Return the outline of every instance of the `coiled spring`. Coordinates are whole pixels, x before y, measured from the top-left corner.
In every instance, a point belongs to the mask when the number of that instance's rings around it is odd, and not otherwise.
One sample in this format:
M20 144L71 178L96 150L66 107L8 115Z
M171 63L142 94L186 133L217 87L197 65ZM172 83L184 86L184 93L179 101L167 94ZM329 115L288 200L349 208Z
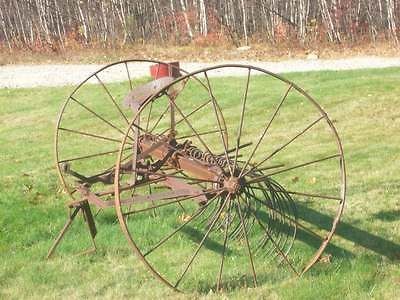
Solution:
M195 146L191 145L190 146L190 142L185 144L184 149L184 153L188 156L195 159L203 161L211 165L217 165L221 167L221 168L225 168L227 166L228 162L227 162L225 157L219 156L214 156L210 153L208 152L204 152Z

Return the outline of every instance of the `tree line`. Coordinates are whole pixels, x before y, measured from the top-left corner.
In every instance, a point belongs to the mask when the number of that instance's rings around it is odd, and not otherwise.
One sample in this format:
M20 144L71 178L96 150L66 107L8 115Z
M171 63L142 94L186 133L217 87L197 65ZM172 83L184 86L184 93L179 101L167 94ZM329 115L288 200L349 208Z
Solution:
M0 0L0 44L9 48L20 47L36 48L45 47L63 48L72 42L87 46L121 46L131 43L154 41L164 43L186 44L199 39L208 40L228 39L237 46L247 44L252 41L275 43L286 40L306 44L313 41L326 40L333 43L352 42L363 40L374 41L380 38L398 44L400 23L400 5L399 0L223 0L88 0Z

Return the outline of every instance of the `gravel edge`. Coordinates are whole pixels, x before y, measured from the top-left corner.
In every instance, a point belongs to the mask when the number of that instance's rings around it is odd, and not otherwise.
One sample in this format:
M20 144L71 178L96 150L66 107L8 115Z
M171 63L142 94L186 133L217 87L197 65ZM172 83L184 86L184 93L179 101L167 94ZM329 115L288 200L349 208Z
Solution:
M49 87L71 85L75 85L79 83L92 73L105 65L93 64L72 65L66 64L56 64L54 65L12 65L0 66L0 88L14 88ZM259 61L221 61L213 63L204 63L182 62L180 67L190 72L203 68L223 64L240 64L251 65L262 68L275 73L301 72L308 71L331 70L347 70L373 68L400 67L400 57L393 57L391 58L370 56L372 57L357 57L340 59L325 60L321 59L289 60L277 62ZM115 70L107 74L107 82L114 82L126 80L126 74L119 70ZM242 75L243 71L231 69L221 69L217 76L228 76ZM150 74L148 69L139 68L133 68L130 75L134 78Z

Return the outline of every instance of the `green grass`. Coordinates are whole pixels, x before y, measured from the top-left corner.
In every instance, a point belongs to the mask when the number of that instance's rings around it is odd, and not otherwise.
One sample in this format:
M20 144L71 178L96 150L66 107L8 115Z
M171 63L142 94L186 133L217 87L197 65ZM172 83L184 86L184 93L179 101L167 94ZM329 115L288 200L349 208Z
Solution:
M96 254L76 257L72 254L91 245L80 219L65 238L58 256L46 262L45 256L52 241L65 220L66 212L63 204L67 197L61 192L53 161L53 134L56 116L62 102L71 91L72 87L25 89L0 89L0 298L47 298L66 297L70 298L95 297L114 298L118 297L157 298L165 297L214 298L254 298L313 299L317 298L350 299L394 299L400 297L400 202L398 195L400 188L399 174L400 164L400 68L389 69L330 72L294 73L287 76L310 93L328 112L342 138L347 166L348 180L348 193L344 216L332 242L334 246L327 249L332 255L330 263L319 263L300 279L295 279L283 268L266 273L258 288L247 288L246 283L232 284L223 294L210 291L207 285L195 281L187 283L194 292L185 295L175 293L155 280L139 260L131 254L111 211L99 216L97 222L99 233L96 239L99 249ZM229 78L214 81L227 88L217 88L220 96L232 97L223 104L227 119L236 119L235 88L241 79ZM283 122L276 129L279 137L294 131L295 121L288 126L288 121L296 119L296 110L289 110L287 115L282 114ZM201 280L214 275L205 258ZM255 114L265 109L266 101L252 104ZM100 93L97 86L89 87L86 93ZM262 87L255 83L253 94L261 93ZM248 118L249 125L256 126L258 118ZM313 215L308 216L324 223L324 216ZM185 97L194 98L199 94L189 92ZM207 123L207 115L195 122ZM321 142L319 147L322 151L326 145ZM111 86L117 91L119 84ZM281 95L279 90L270 93Z

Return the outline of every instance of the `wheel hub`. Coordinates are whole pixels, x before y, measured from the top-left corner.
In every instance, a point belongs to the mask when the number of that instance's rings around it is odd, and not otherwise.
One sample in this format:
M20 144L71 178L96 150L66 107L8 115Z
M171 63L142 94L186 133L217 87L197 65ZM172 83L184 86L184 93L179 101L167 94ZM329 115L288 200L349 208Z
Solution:
M240 192L242 186L240 178L232 176L224 180L224 186L223 184L225 190L232 194L236 194Z

